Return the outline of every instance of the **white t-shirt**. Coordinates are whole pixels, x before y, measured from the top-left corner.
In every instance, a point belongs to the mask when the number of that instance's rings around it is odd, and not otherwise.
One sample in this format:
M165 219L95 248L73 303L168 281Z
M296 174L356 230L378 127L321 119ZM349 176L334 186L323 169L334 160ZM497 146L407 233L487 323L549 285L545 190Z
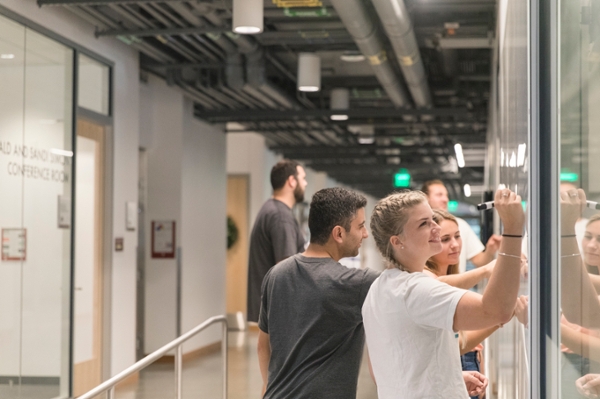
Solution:
M462 219L457 217L458 226L462 240L462 249L460 254L459 263L459 272L462 273L466 271L466 266L467 260L482 252L485 248L485 247L470 226L466 221Z
M368 350L377 386L379 399L419 398L467 399L468 395L462 374L458 339L458 335L453 330L453 321L457 304L466 291L450 286L422 273L410 273L396 269L386 269L372 284L362 308L362 312Z

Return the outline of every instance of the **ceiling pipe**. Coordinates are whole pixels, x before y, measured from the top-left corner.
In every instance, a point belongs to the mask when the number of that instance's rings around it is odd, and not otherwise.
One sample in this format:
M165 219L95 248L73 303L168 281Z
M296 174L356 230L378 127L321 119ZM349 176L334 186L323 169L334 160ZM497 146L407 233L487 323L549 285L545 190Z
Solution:
M271 83L266 77L264 52L260 46L254 40L243 35L238 35L234 33L226 34L237 46L240 52L244 54L246 58L246 77L248 85L254 90L245 89L249 94L256 95L257 90L287 109L299 109L300 107L296 100L290 96L278 87Z
M298 109L300 108L296 101L278 87L269 82L266 76L266 70L264 52L261 48L258 50L246 55L246 76L248 84L257 88L287 109Z
M359 48L363 55L367 57L378 80L392 102L397 107L405 107L410 105L410 101L407 94L393 70L385 52L382 40L375 23L368 14L363 1L359 0L331 0L331 2L341 20Z
M411 20L403 0L372 0L372 1L391 43L412 97L417 107L423 107L427 108L432 106L432 99L423 63Z

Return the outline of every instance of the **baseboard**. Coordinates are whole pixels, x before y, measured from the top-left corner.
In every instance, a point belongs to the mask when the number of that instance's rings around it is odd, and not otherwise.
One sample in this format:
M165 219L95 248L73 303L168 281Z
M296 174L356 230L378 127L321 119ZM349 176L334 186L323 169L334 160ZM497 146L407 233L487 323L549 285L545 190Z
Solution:
M17 385L17 384L28 385L60 385L60 377L38 376L0 376L0 384L9 384L11 383Z
M183 362L195 359L217 352L221 350L221 343L220 341L199 348L184 354L183 357ZM162 363L167 363L174 364L175 356L173 355L165 355L155 362Z

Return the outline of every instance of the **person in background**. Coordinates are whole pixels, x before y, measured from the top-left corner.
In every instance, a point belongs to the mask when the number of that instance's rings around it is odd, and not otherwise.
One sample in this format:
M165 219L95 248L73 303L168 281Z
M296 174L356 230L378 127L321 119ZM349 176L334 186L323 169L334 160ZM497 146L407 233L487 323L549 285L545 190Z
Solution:
M300 227L294 217L292 211L294 204L304 201L304 194L307 183L304 168L296 162L291 160L282 160L272 167L270 178L273 191L273 196L263 205L258 214L251 233L249 252L247 306L247 320L251 322L258 322L260 307L261 286L264 276L272 266L285 259L304 250L305 240Z
M459 267L459 272L465 272L467 260L469 260L477 267L485 265L491 262L499 248L502 238L495 234L491 236L485 246L482 243L465 220L457 217L456 219L458 223L463 243L463 248L460 256ZM428 202L432 209L438 209L447 210L449 201L448 192L444 184L441 180L429 180L423 184L421 191L427 195Z
M378 249L388 262L388 266L371 286L362 310L369 355L380 399L404 397L413 399L441 397L451 399L464 399L481 394L487 385L487 379L478 373L478 381L465 384L461 369L457 332L486 329L510 321L515 308L521 273L521 242L525 219L520 197L506 188L495 193L495 208L503 223L504 232L498 259L483 295L448 285L423 273L427 260L441 251L440 228L433 218L433 212L424 193L413 191L393 194L379 201L372 213L371 230Z
M281 262L268 271L263 282L258 341L258 356L263 382L263 398L316 398L339 399L351 399L356 397L359 370L364 346L364 332L361 308L370 286L378 275L374 270L347 268L339 263L340 258L356 256L363 240L368 237L365 216L366 198L352 191L341 188L331 188L318 191L312 198L309 214L310 244L304 253L295 255Z

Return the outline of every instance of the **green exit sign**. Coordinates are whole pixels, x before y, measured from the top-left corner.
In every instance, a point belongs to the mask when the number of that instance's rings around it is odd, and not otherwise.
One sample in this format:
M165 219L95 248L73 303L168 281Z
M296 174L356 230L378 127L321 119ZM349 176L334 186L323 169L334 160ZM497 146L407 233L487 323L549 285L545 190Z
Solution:
M394 175L394 186L398 188L406 188L410 187L411 177L411 176L406 169L400 169L400 171Z
M458 208L458 202L453 200L452 200L448 202L448 211L451 213L456 212L456 211Z
M577 173L569 172L561 172L560 175L560 181L565 182L577 182L578 180L578 175Z

